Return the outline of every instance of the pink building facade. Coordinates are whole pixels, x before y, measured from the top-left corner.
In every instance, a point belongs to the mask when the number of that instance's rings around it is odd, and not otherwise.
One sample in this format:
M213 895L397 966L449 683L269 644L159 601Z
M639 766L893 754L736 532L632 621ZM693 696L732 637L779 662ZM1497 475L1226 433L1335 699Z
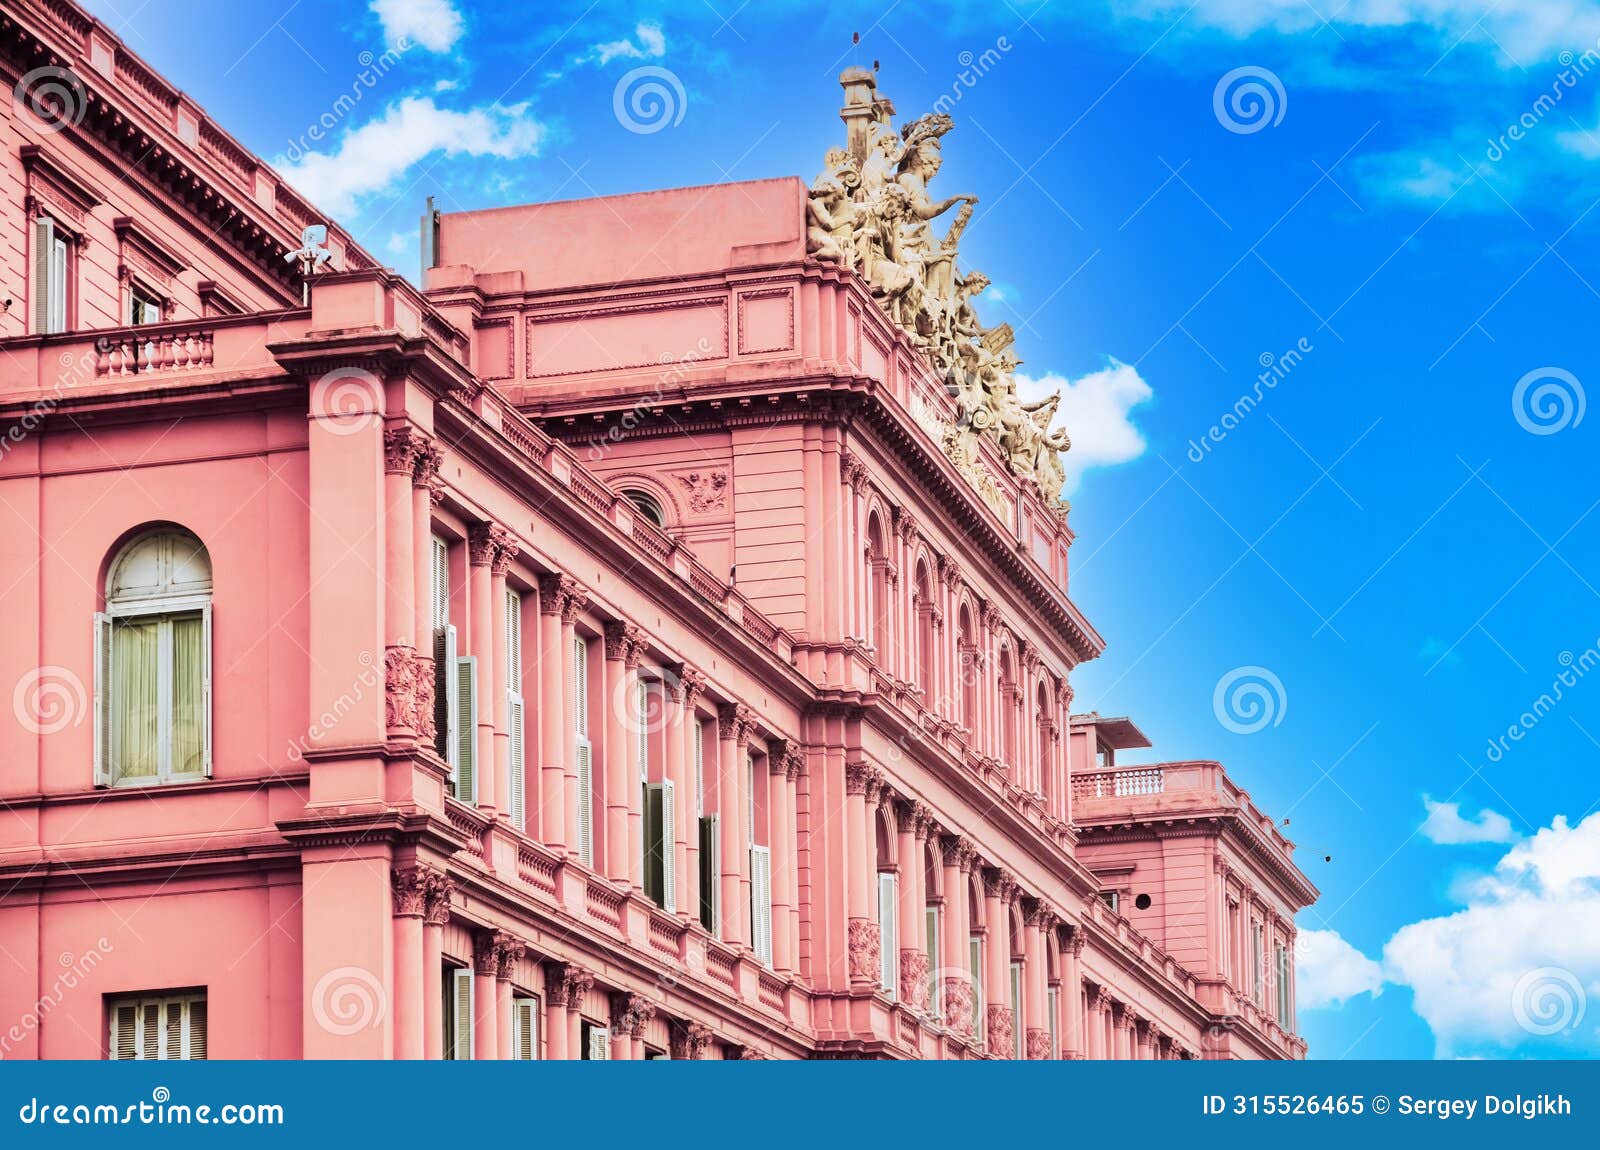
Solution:
M1216 763L1121 766L1117 752L1149 744L1129 721L1073 714L1071 672L1105 645L1068 594L1068 513L985 441L960 467L939 441L956 417L919 338L884 309L880 284L817 254L806 184L784 179L446 215L428 225L434 258L419 292L330 224L328 267L305 282L289 254L319 217L294 191L95 20L64 0L7 0L0 12L0 78L20 95L0 127L0 350L1 684L13 706L0 741L0 1047L5 1058L1302 1058L1293 1012L1293 914L1316 898L1285 839Z

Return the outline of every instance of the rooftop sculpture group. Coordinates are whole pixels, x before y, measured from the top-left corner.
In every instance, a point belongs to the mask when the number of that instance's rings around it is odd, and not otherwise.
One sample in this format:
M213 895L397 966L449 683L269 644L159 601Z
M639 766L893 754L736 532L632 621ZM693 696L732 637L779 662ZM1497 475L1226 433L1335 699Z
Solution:
M991 282L982 272L957 268L958 243L978 201L972 194L935 199L928 189L942 164L941 139L954 125L947 113L930 113L894 129L892 103L877 94L873 73L853 67L840 76L846 96L847 147L830 149L810 192L808 207L808 253L814 258L847 267L860 274L881 306L925 353L958 405L958 421L945 431L944 449L964 472L973 474L976 436L990 434L1013 472L1036 483L1047 499L1057 499L1065 479L1058 453L1071 447L1065 431L1050 429L1061 396L1025 403L1017 393L1014 376L1021 363L1014 351L1014 333L1008 323L986 328L979 319L973 301ZM954 207L957 213L941 237L934 223Z

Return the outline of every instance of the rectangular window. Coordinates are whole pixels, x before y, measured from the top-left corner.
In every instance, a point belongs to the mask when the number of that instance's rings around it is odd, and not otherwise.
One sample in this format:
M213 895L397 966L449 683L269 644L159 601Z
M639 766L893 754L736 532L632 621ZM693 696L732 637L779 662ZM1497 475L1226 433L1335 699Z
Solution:
M750 851L751 881L751 918L753 947L759 960L768 967L773 965L772 929L771 850L765 846L751 846Z
M156 296L135 282L130 290L128 323L133 326L138 326L159 323L162 319L162 304Z
M574 718L576 734L575 754L577 781L578 850L580 859L585 865L594 866L593 785L593 752L589 734L589 655L587 639L576 637L573 644L571 673L573 682Z
M898 999L897 975L899 966L897 928L897 875L892 872L879 872L877 876L877 912L880 937L880 984L891 999Z
M695 811L697 818L702 818L707 814L705 796L704 763L704 721L697 718L693 726L693 776Z
M699 919L703 927L715 937L720 934L720 891L719 882L720 860L720 831L718 815L712 814L699 818Z
M460 702L459 663L457 632L450 622L449 546L443 538L431 536L430 614L432 623L435 685L435 750L449 767L453 786L458 781L458 761L461 745L459 706Z
M529 996L515 996L512 1002L512 1033L511 1050L513 1060L536 1060L540 1057L539 1048L539 1030L540 1006L538 998Z
M932 974L928 980L926 1010L933 1019L940 1017L941 1012L939 980L938 973L940 969L940 908L935 905L925 907L926 952L929 962L929 969Z
M207 998L203 993L173 994L112 999L109 1004L110 1029L108 1058L112 1060L207 1060Z
M526 816L525 704L522 692L522 598L519 592L507 588L505 600L505 644L506 658L505 677L507 696L509 807L511 821L518 830L523 830Z
M675 911L677 903L675 859L675 796L673 784L669 779L658 783L646 783L644 787L645 845L644 873L646 894L668 912Z
M1098 897L1114 912L1120 912L1120 899L1119 892L1114 890L1101 891Z
M1023 967L1021 963L1013 961L1009 968L1009 1003L1012 1014L1013 1059L1021 1060L1024 1055L1024 1028L1022 988Z
M442 982L443 1034L444 1049L441 1055L446 1060L471 1060L473 1056L474 987L473 970L469 967L456 967L445 965Z
M1059 1013L1060 991L1058 985L1047 986L1045 1007L1047 1016L1047 1027L1049 1035L1049 1057L1053 1060L1060 1059L1059 1026Z
M609 1029L585 1020L581 1025L581 1040L582 1048L581 1059L586 1060L609 1060Z
M985 1015L983 965L983 940L976 936L969 936L969 967L974 994L974 1016L972 1022L975 1033L981 1036L983 1032L983 1020Z
M123 612L95 616L96 716L96 781L98 785L138 785L198 780L211 774L210 698L211 694L211 605L206 601L198 609L155 614Z
M1277 1018L1280 1025L1286 1030L1293 1031L1291 1012L1291 984L1290 955L1287 947L1279 943L1276 948L1276 988Z
M1258 922L1252 924L1252 997L1258 1005L1264 1005L1264 933L1262 924Z
M34 330L38 335L66 332L69 312L71 260L69 239L57 228L54 220L46 217L35 220L32 289Z

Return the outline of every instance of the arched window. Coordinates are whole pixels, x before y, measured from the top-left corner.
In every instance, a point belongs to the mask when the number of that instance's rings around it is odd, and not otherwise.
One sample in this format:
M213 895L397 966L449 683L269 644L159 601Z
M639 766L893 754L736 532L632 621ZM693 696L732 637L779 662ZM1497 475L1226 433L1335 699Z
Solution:
M919 562L917 566L914 585L914 607L917 623L917 659L916 678L924 693L924 705L931 703L934 685L934 603L926 564Z
M624 496L631 502L635 509L655 527L663 529L667 526L665 513L658 499L653 495L641 489L633 488L623 490Z
M1051 796L1054 790L1054 725L1050 705L1050 695L1045 682L1040 682L1037 693L1036 711L1038 788L1039 793L1047 799Z
M1018 775L1020 766L1018 760L1015 715L1018 691L1012 653L1008 647L1002 647L999 659L999 679L1001 722L1001 756L1015 779Z
M894 850L895 834L884 811L880 808L875 818L876 834L877 912L879 928L880 958L880 984L891 999L898 999L899 942L898 935L898 876Z
M927 999L923 1007L932 1017L939 1018L942 1010L940 985L943 966L942 958L941 907L943 903L941 857L936 841L938 835L930 836L922 852L925 899L924 911L926 951L930 976L927 986Z
M976 732L976 714L977 656L971 615L967 605L963 604L958 615L958 654L960 669L960 723L970 732Z
M110 567L105 586L105 610L95 617L95 780L97 785L144 785L195 780L211 774L211 734L210 723L212 570L207 550L192 534L172 527L140 535L124 547Z
M879 665L886 668L890 667L889 630L891 596L889 562L884 546L880 520L874 513L869 520L867 540L868 585L869 589L868 604L872 639Z

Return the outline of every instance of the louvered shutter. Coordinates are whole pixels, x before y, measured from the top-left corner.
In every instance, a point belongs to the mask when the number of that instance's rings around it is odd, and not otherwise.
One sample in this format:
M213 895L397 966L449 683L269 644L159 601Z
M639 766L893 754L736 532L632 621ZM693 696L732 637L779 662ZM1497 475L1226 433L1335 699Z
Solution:
M449 581L448 544L437 536L432 536L432 558L431 605L433 626L437 629L449 623Z
M453 968L452 973L454 988L454 1059L459 1060L469 1060L473 1059L474 999L474 987L473 972L471 968Z
M140 1003L140 1042L139 1059L156 1060L160 1058L162 1050L161 1035L162 1007L159 1001Z
M526 793L525 768L525 706L522 694L522 663L521 640L522 622L521 597L516 591L507 589L505 601L505 633L508 737L507 741L510 815L513 825L519 830L524 829Z
M188 1016L187 1051L186 1057L190 1060L208 1060L207 1005L206 998L191 999L185 1004Z
M538 1000L531 997L515 997L513 1001L512 1023L513 1027L512 1044L512 1056L514 1060L534 1060L538 1058Z
M53 237L49 252L48 315L47 328L48 332L65 332L67 325L68 257L66 244L60 237Z
M457 658L456 751L455 776L457 798L464 802L477 804L476 774L477 696L476 656L461 656Z
M715 936L720 936L720 832L718 815L702 816L699 821L700 919L704 927Z
M891 872L879 872L878 877L878 918L880 933L880 982L891 998L897 998L898 945L897 930L896 875Z
M134 1003L118 1003L111 1011L110 1054L111 1060L136 1060L139 1056L139 1039L140 1035L138 1023L139 1007Z
M1055 986L1048 986L1046 993L1047 1027L1049 1034L1049 1055L1052 1060L1060 1058L1059 1037L1059 988Z
M589 1030L588 1048L586 1052L588 1060L609 1060L609 1029L596 1026Z
M111 723L111 702L113 695L113 623L106 613L96 613L94 621L93 750L93 780L95 786L110 786L115 780Z
M675 789L671 780L660 783L661 827L661 837L660 841L662 873L663 908L670 913L676 912L677 903L675 857Z
M770 967L772 963L771 910L771 891L770 882L771 860L770 848L762 846L750 847L752 940L759 961Z
M33 331L37 334L48 334L51 330L51 266L55 248L53 219L41 218L34 221L34 246L31 285L31 297L33 316Z
M452 780L455 776L457 752L457 636L454 626L446 624L435 629L434 646L436 750L450 768Z
M576 799L578 806L578 841L580 859L585 865L593 866L594 857L593 836L593 791L592 748L587 737L579 737L575 751L577 763L578 792Z
M181 1060L184 1056L184 1002L173 1000L163 1004L163 1045L162 1058L166 1060Z
M704 777L704 734L705 722L696 718L693 729L693 773L695 812L697 819L706 815Z
M212 664L213 608L209 600L201 609L202 634L201 643L201 709L200 720L202 731L203 775L208 778L212 776L213 766L212 748L213 744L212 727L213 715Z

